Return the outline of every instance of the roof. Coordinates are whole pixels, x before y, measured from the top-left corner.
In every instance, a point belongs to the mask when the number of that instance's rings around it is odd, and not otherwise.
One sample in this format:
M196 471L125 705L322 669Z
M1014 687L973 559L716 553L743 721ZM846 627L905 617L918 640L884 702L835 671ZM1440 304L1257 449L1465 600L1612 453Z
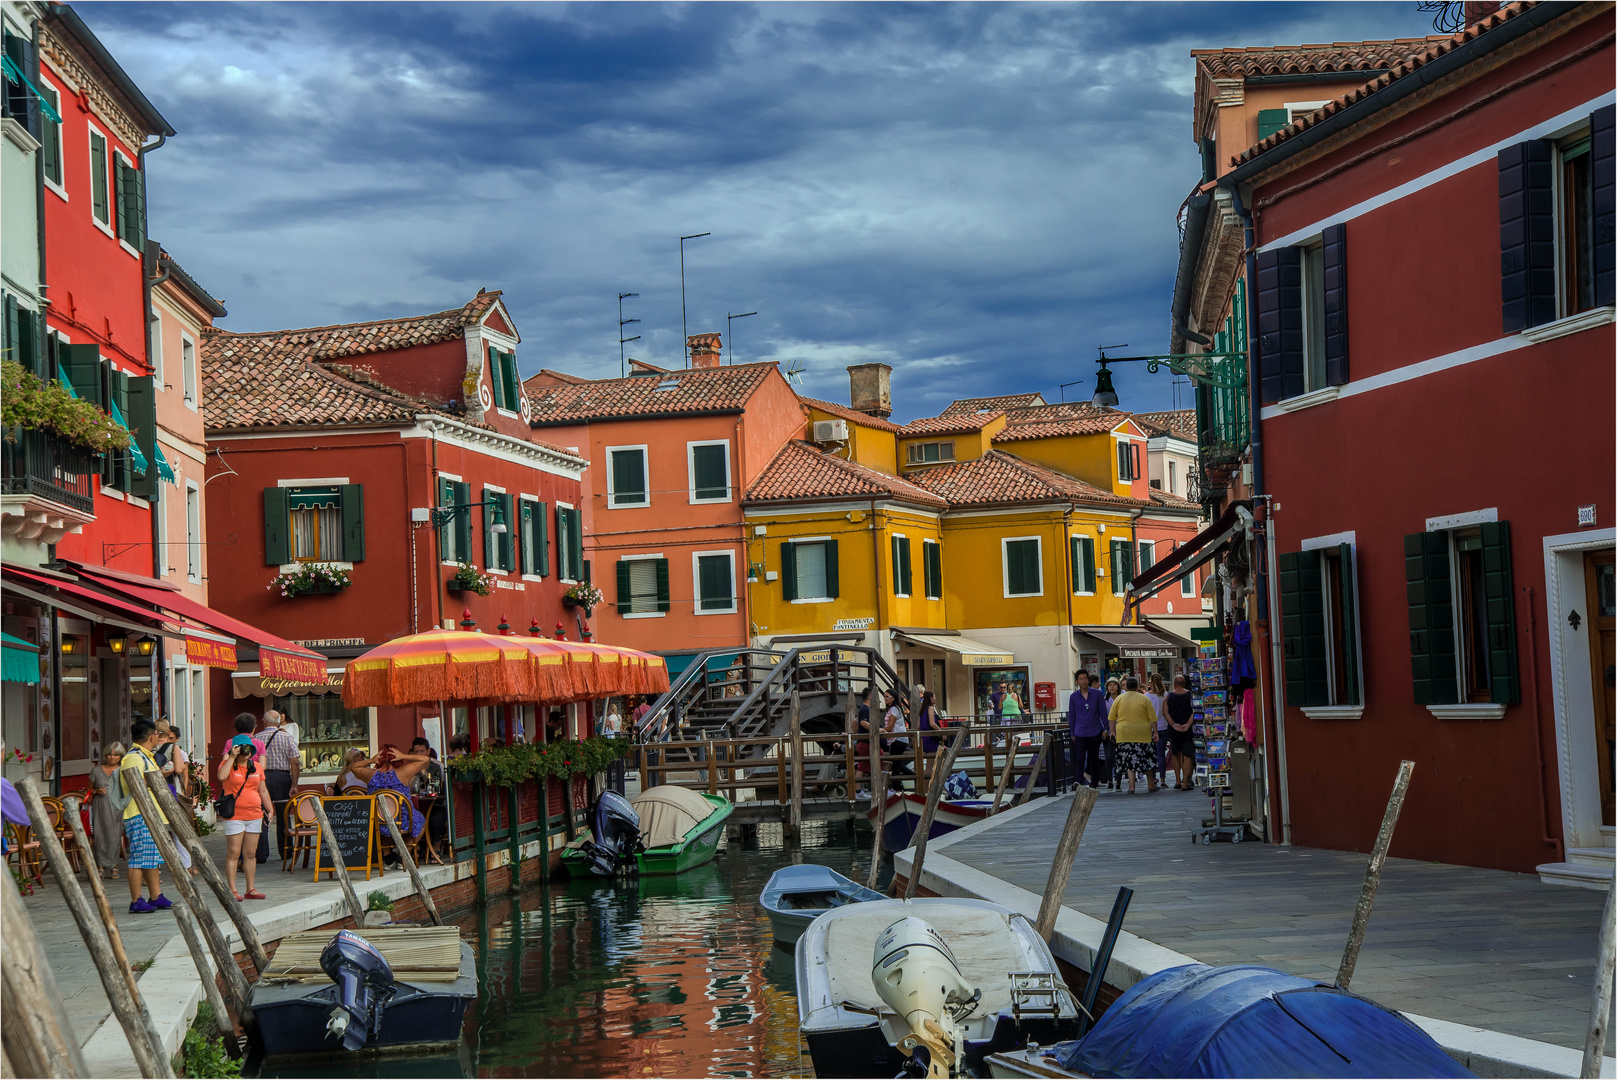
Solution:
M1202 505L1158 488L1150 488L1149 492L1151 505L1162 509L1192 511L1199 513Z
M591 381L583 377L547 368L543 368L522 382L525 388L532 382L535 386L545 386L557 383L576 385Z
M888 498L941 509L947 507L944 499L918 485L838 457L800 440L793 440L784 446L747 491L744 501L749 503L842 498Z
M915 476L916 482L944 499L954 508L1050 502L1084 502L1134 508L1144 505L1140 500L1118 496L1063 473L1028 461L1003 450L993 449L980 458L928 470Z
M1045 404L1041 394L1035 392L1030 393L967 399L958 399L952 402L940 415L946 416L961 413L997 410L1010 410L1016 408Z
M178 287L190 296L193 301L215 318L227 317L228 313L222 302L211 295L180 266L165 249L159 247L161 268Z
M533 425L572 423L646 416L734 412L743 410L748 400L777 367L774 362L671 371L661 375L644 375L547 386L527 390Z
M1148 413L1131 413L1132 418L1151 437L1166 435L1194 442L1197 441L1195 411L1188 409Z
M1016 410L1010 414L1008 426L992 439L995 444L1063 436L1100 434L1112 431L1130 415L1081 402L1053 404Z
M1448 40L1445 35L1428 37L1371 41L1324 43L1289 46L1262 46L1216 49L1193 49L1190 54L1211 78L1241 78L1332 73L1372 72L1390 68L1412 54L1425 49L1435 42Z
M166 137L178 134L145 96L138 86L122 68L74 9L65 4L52 2L48 6L49 15L59 21L85 50L118 91L134 109L150 133Z
M985 412L946 414L936 417L917 419L898 429L899 437L977 433L993 421L1005 415L1002 410L984 411Z
M230 355L278 356L320 362L435 343L462 337L465 329L480 322L499 299L501 291L481 291L463 307L424 315L307 328L247 333L218 330L214 334L233 339Z
M1501 8L1453 35L1419 39L1417 48L1395 61L1387 71L1312 112L1298 119L1230 159L1233 165L1243 164L1392 84L1418 71L1434 61L1470 43L1475 39L1538 6L1534 0L1524 0Z
M899 426L887 420L835 403L805 397L798 395L800 403L807 407L814 408L855 423L878 430L895 433L900 430Z

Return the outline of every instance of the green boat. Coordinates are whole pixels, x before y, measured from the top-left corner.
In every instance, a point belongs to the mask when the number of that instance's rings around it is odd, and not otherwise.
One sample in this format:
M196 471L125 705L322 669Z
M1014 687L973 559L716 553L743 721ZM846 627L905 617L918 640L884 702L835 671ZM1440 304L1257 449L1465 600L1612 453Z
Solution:
M713 858L723 834L724 823L734 810L732 804L721 796L697 792L670 785L663 785L643 792L630 801L639 823L641 849L636 856L636 864L641 875L674 875L705 864ZM574 878L600 877L600 861L581 845L567 848L560 857L562 864ZM625 860L628 850L619 848Z

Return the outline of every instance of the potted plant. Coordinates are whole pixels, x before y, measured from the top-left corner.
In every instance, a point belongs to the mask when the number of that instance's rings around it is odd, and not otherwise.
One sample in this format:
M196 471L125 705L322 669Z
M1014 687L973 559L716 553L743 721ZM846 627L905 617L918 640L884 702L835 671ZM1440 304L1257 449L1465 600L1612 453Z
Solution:
M364 922L366 926L380 926L392 921L395 903L386 893L380 890L376 890L369 893Z
M14 442L16 428L44 430L93 453L126 449L130 444L130 433L108 414L89 401L78 398L66 387L57 382L42 381L15 361L7 359L0 363L0 425L6 429L5 440Z
M583 606L587 617L593 617L593 608L604 600L603 593L590 582L580 582L571 586L563 593L562 600L564 607L570 610Z
M460 562L455 575L446 585L447 591L452 594L460 594L471 591L481 596L487 596L493 591L493 580L491 576L481 572L469 562Z
M304 595L330 595L339 593L352 585L351 571L333 564L325 563L301 563L293 572L279 574L266 588L278 592L284 598L293 598Z

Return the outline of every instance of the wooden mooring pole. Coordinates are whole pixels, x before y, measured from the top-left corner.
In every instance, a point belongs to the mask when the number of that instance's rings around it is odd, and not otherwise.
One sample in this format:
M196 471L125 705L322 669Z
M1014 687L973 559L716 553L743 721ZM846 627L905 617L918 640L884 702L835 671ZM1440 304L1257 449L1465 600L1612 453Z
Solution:
M913 899L918 888L930 833L941 794L960 747L967 739L965 734L957 729L955 736L942 751L943 755L941 762L934 768L921 818L914 836L914 855L904 894L904 899Z
M0 937L0 985L5 1005L0 1011L0 1041L11 1075L22 1077L75 1078L89 1076L53 974L14 880L9 873L0 885L0 919L6 930Z
M1599 1078L1606 1043L1609 1015L1612 1009L1614 968L1617 958L1614 954L1614 915L1613 898L1617 893L1617 882L1608 891L1598 941L1595 976L1591 997L1591 1014L1585 1041L1580 1078Z
M851 809L856 804L856 789L857 755L856 751L857 733L856 727L857 701L854 692L850 689L845 698L845 779L845 792Z
M799 688L791 689L789 702L791 771L791 796L789 826L792 834L796 835L800 832L802 820L802 805L804 793L805 769L803 758L803 743L801 723L801 701Z
M136 980L123 945L116 921L102 883L99 868L94 865L93 850L85 833L79 813L81 805L76 797L68 796L63 801L67 814L67 819L76 843L86 862L87 874L97 906L107 932L110 945L132 995L138 1003L141 999Z
M1408 788L1415 762L1403 759L1400 765L1376 840L1368 862L1360 896L1355 908L1349 936L1335 984L1343 989L1347 989L1354 972L1393 834Z
M320 799L316 798L310 802L318 821L320 833L333 860L334 873L340 884L356 928L362 928L364 924L364 912L347 872L344 856L338 839L332 830ZM480 881L486 876L486 865L479 852L477 871ZM475 797L481 802L483 793L480 789L475 791ZM315 862L318 868L318 852Z
M442 927L443 921L425 884L400 828L392 812L389 800L378 798L377 810L381 814L415 890L423 904L433 925ZM513 807L512 832L516 832L517 816Z
M1042 939L1047 943L1051 940L1080 842L1098 797L1098 792L1082 786L1073 797L1073 801L1054 856L1035 927Z
M213 966L210 962L197 919L184 900L173 900L171 910L190 953L206 998L214 1013L214 1028L232 1059L239 1059L242 1053L230 1016L219 989Z
M1030 798L1039 776L1047 761L1051 744L1054 741L1047 732L1046 736L1035 759L1025 787L1019 792L1012 806L1020 806ZM1048 789L1054 785L1047 785L1047 795L1052 793Z
M1011 776L1016 757L1016 751L1014 745L1007 756L999 775L995 790L994 800L989 811L989 817L997 814ZM1028 783L1031 787L1032 779L1031 776Z

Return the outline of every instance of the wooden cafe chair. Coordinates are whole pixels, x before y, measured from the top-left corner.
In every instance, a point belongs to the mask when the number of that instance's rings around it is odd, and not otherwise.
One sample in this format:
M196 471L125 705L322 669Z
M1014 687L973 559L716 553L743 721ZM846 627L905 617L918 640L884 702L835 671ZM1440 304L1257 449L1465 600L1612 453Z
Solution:
M283 873L296 868L299 855L303 857L303 867L307 870L311 854L317 858L320 839L319 827L313 803L320 796L315 792L304 792L294 796L287 808L288 820L287 834L291 841L287 854L283 861Z

